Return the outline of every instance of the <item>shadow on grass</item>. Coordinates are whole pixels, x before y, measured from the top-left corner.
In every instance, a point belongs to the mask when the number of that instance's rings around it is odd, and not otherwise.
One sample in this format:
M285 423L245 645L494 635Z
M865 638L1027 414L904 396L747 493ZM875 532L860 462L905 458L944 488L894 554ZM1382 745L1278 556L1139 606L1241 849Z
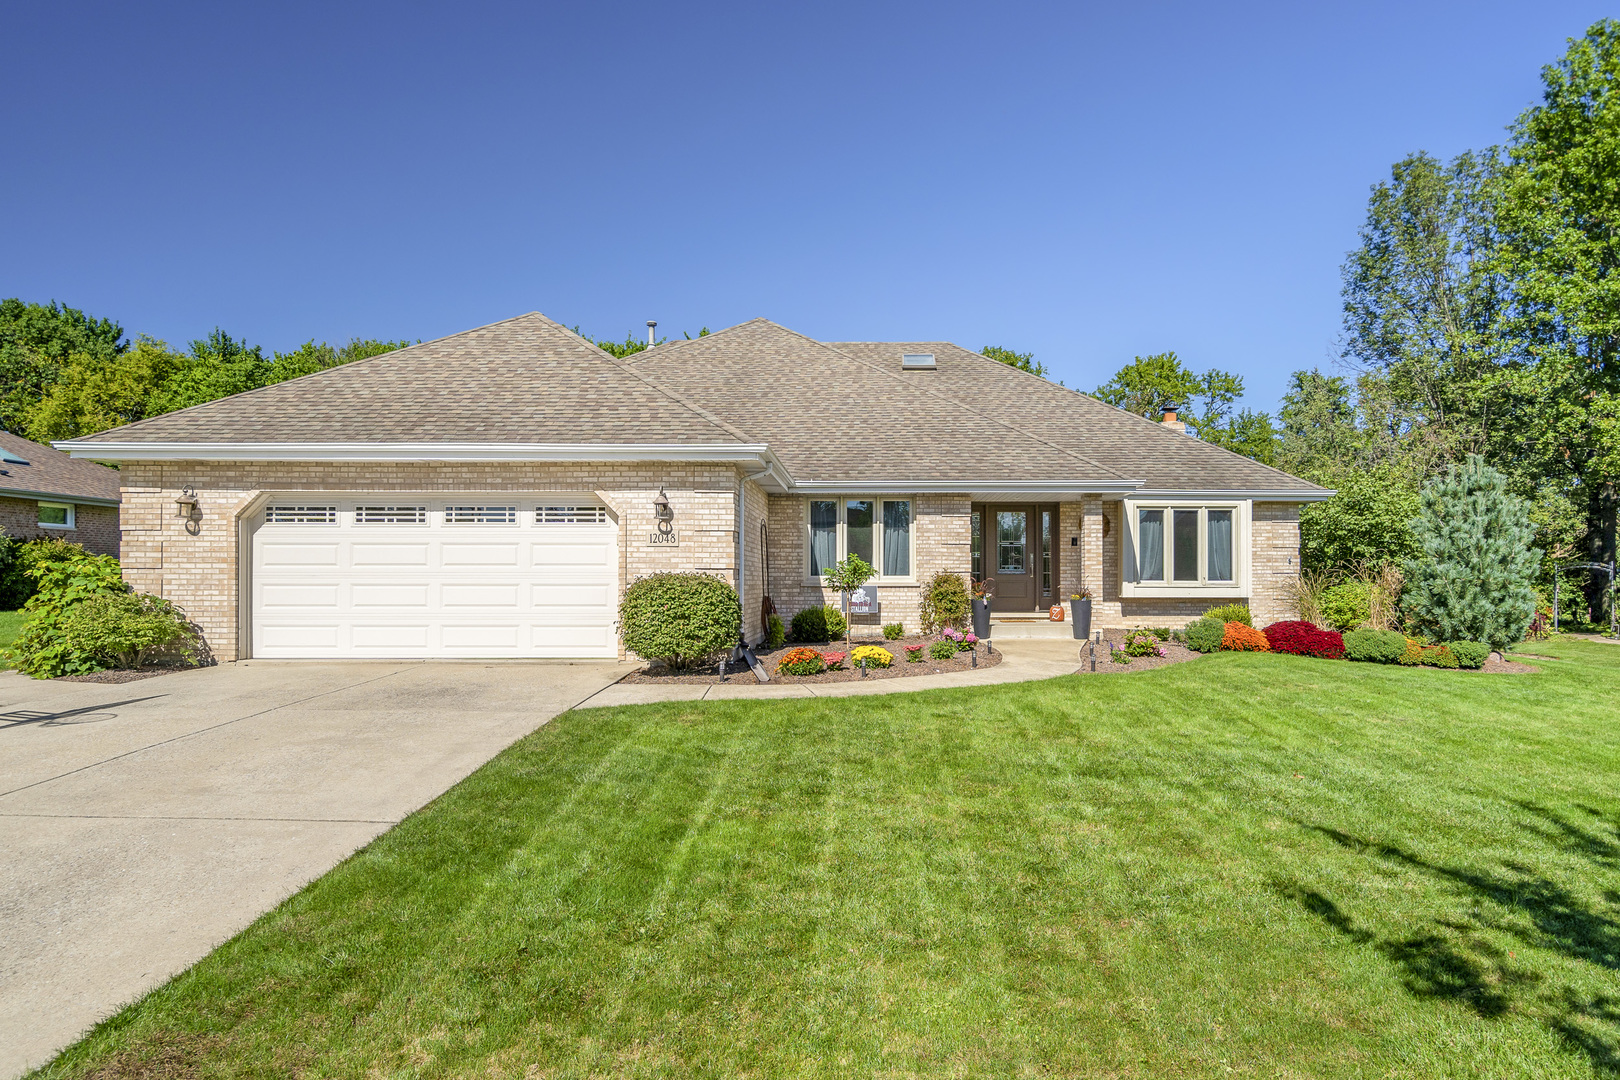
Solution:
M1498 872L1430 862L1394 844L1364 841L1343 831L1301 822L1303 827L1350 851L1402 867L1452 887L1468 904L1464 913L1433 917L1404 932L1381 934L1361 925L1326 894L1291 881L1275 880L1272 887L1349 941L1378 950L1398 969L1404 987L1417 998L1456 1002L1488 1021L1514 1012L1539 1019L1600 1070L1620 1074L1620 994L1586 995L1573 988L1549 986L1553 966L1520 959L1520 950L1540 950L1596 970L1607 980L1620 970L1620 894L1606 890L1598 907L1584 901L1570 889L1518 862L1503 862ZM1579 808L1593 820L1579 823L1534 804L1520 803L1532 820L1522 826L1553 848L1579 856L1604 869L1620 869L1620 829L1597 810Z

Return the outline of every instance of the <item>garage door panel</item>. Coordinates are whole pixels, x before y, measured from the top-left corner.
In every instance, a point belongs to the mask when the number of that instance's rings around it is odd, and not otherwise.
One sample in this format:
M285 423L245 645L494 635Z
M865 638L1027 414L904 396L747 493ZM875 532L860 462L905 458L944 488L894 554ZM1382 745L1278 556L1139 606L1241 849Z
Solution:
M606 514L543 516L533 507L568 504L568 498L527 496L517 513L468 518L464 509L489 501L476 497L414 498L417 510L397 521L371 520L356 524L362 505L401 502L393 495L349 502L318 514L271 514L254 536L253 652L263 657L502 657L612 658L617 655L616 612L618 581L617 527L599 523Z

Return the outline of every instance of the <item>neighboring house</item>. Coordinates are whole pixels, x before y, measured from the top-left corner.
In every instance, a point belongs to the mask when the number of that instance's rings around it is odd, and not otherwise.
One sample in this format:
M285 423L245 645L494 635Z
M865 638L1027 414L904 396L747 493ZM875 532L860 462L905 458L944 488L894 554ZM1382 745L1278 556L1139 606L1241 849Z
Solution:
M1299 506L1331 492L948 343L821 343L761 319L617 360L543 315L531 314L58 445L77 456L123 463L126 579L183 606L223 657L619 656L615 605L629 581L659 570L701 570L739 585L748 639L761 637L761 599L768 594L783 615L838 597L819 586L818 571L853 550L875 566L883 619L915 625L920 585L940 570L998 579L997 612L1037 611L1085 586L1094 594L1097 625L1178 624L1223 600L1247 597L1260 623L1286 615L1286 584L1297 572Z
M63 452L0 430L0 529L13 539L28 540L52 537L79 543L92 553L118 556L120 552L119 510L120 502L120 479L118 471L90 461L75 460Z

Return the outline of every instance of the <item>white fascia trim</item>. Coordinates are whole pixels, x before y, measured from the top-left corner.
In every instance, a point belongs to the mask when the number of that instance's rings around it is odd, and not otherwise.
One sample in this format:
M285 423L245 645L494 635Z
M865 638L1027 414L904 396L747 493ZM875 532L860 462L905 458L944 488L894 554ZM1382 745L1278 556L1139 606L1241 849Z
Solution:
M1132 499L1139 502L1154 500L1180 500L1225 501L1241 500L1260 501L1309 502L1324 501L1336 495L1336 490L1326 490L1310 492L1264 489L1167 490L1163 489L1150 490L1141 488L1132 494Z
M66 504L117 507L121 506L121 500L97 497L64 494L53 492L6 488L0 490L0 497L10 497Z
M571 462L691 461L765 464L776 461L764 444L615 444L419 443L237 443L80 442L70 441L55 442L52 446L77 458L110 461L284 461L315 462L380 461L561 461Z
M841 481L794 482L791 490L796 493L813 494L819 493L838 494L847 493L868 494L979 493L983 492L1029 494L1129 494L1138 491L1142 480L1096 481L1065 480L1061 481L1014 480L992 483L981 481L886 481L852 480Z

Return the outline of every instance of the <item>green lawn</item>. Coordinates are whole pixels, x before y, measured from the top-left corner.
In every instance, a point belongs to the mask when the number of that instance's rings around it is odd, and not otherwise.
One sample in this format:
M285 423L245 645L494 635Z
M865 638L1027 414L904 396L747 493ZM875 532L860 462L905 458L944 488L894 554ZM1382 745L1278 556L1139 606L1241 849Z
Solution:
M655 706L569 713L527 739L178 978L104 1024L45 1071L47 1076L576 1077L1018 1076L1587 1077L1620 1071L1620 647L1567 641L1540 645L1542 675L1494 676L1229 653L1146 673L888 697Z

